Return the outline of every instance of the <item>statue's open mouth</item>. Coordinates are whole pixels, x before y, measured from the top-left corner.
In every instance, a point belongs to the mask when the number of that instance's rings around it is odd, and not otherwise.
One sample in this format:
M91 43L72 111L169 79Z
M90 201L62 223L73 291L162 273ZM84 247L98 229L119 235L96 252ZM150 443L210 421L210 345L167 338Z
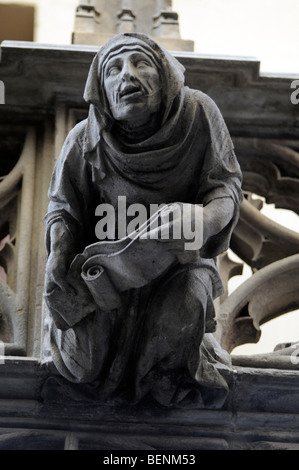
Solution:
M130 86L125 87L120 93L120 99L124 98L133 97L137 97L141 95L142 94L142 90L139 87L130 85Z

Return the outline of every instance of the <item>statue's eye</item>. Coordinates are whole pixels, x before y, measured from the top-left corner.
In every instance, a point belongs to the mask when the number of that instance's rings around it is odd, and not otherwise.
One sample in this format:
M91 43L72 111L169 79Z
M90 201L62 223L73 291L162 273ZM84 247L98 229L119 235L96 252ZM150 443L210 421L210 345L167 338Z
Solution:
M148 67L151 65L148 61L144 60L139 60L136 65L138 69L139 68L143 68Z
M114 66L110 67L107 71L107 76L113 76L117 75L120 71L120 67L118 66Z

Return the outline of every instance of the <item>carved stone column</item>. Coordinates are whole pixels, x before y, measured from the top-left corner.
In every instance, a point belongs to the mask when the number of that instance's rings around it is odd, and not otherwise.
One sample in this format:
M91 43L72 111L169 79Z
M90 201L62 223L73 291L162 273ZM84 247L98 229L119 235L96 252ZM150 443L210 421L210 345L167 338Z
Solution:
M178 14L172 10L172 0L157 0L157 4L158 8L157 13L154 17L153 32L155 37L169 37L180 38Z
M133 12L132 7L132 1L130 0L122 0L122 8L118 15L119 20L118 25L118 33L129 33L134 32L135 28L135 26L134 21L136 17Z
M192 41L182 39L180 34L179 19L178 13L174 12L172 8L172 0L156 0L156 13L153 17L152 34L155 40L167 49L173 50L177 50L194 51L194 42Z
M96 10L95 0L80 0L80 3L76 9L75 24L72 42L83 43L90 42L89 38L93 38L91 41L95 41L98 28L100 24L100 13Z

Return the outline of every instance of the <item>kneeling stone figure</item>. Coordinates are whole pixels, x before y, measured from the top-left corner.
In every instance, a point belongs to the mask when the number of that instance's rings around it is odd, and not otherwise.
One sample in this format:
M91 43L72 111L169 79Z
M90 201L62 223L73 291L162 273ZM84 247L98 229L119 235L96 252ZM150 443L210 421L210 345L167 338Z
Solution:
M53 361L59 373L85 395L104 403L137 403L150 398L162 405L187 405L221 407L229 389L224 374L230 370L230 357L219 345L212 334L215 330L215 317L213 301L224 290L214 258L229 248L230 238L239 216L239 206L242 200L241 173L227 128L216 105L206 94L184 86L184 68L176 59L147 36L136 33L116 36L100 49L91 65L83 98L90 104L88 118L75 126L66 139L53 174L49 190L49 208L45 219L48 256L44 294L51 320L51 348ZM196 250L187 250L185 237L163 237L157 229L155 239L150 238L151 226L146 237L138 237L131 243L116 235L114 240L99 242L96 236L96 208L106 204L117 212L120 195L129 207L138 204L149 210L152 205L165 205L171 213L174 206L188 208L194 227L197 208L201 216L201 243ZM98 256L96 260L104 263L95 274L89 269L92 290L81 267L90 260L89 256Z

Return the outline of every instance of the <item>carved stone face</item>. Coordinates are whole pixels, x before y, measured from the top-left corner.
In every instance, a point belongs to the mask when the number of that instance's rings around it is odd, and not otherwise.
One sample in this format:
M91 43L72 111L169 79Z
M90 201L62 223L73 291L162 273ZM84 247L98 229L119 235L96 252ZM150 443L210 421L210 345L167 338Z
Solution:
M141 51L136 50L123 52L109 59L105 67L104 78L104 85L106 94L114 119L138 124L145 123L149 120L151 116L159 110L161 103L161 81L158 69L149 56Z

